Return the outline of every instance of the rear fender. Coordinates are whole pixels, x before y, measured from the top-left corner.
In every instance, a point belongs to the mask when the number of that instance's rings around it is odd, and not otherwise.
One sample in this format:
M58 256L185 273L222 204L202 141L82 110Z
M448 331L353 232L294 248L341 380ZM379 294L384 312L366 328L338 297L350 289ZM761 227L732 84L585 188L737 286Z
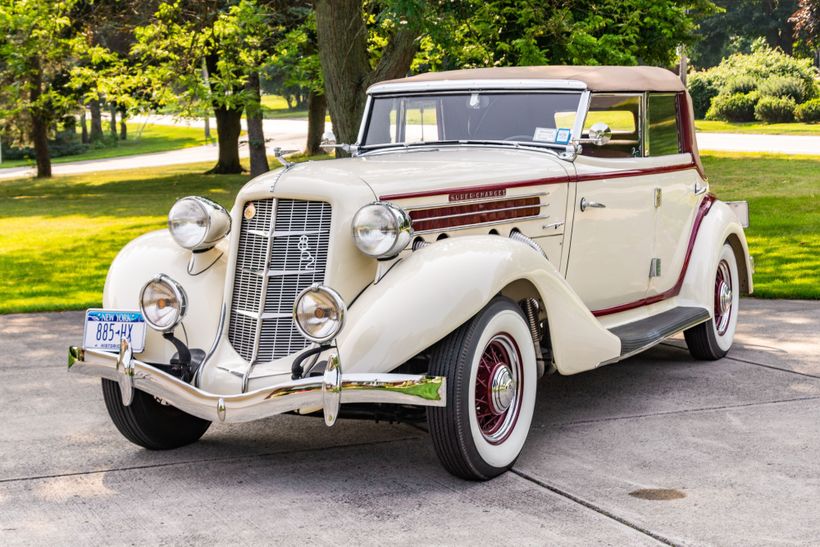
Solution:
M741 294L751 294L753 290L753 272L747 243L743 229L732 210L723 202L715 200L701 223L681 290L678 296L683 305L696 305L709 309L711 314L714 308L714 282L718 259L723 245L728 242L732 247L737 260Z
M471 318L507 286L521 280L528 281L537 291L546 308L555 363L561 374L571 374L594 368L599 364L618 356L620 351L620 340L603 328L548 260L526 244L495 235L478 235L445 239L414 252L400 261L377 283L370 286L350 306L344 327L338 338L341 360L346 371L388 372L440 340Z
M174 242L167 230L160 230L143 235L128 243L115 258L108 272L104 288L103 305L106 309L138 310L140 289L151 279L159 273L165 274L181 284L188 297L188 309L185 317L174 334L192 348L209 349L213 342L221 311L226 269L226 255L223 250L227 240L223 240L213 249L197 255L193 275L188 272L191 252L182 248ZM148 327L144 352L137 355L139 360L151 363L167 363L175 352L175 348L156 331Z

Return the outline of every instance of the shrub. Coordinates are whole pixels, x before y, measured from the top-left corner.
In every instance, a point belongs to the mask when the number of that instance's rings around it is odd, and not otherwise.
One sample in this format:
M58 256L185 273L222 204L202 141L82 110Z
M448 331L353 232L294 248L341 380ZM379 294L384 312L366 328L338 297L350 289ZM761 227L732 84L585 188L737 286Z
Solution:
M711 102L719 95L731 96L737 93L748 93L770 78L782 77L800 80L807 95L801 99L796 97L797 103L814 96L814 79L817 73L810 59L797 59L765 44L756 43L751 54L737 53L725 58L718 66L702 71L689 74L689 89L693 99L693 106L697 117L708 111Z
M700 119L704 118L710 106L712 101L719 93L719 89L713 83L711 79L707 77L701 72L696 72L688 75L688 89L692 99L692 104L695 118Z
M755 120L755 106L758 100L757 92L743 94L739 93L728 95L719 95L713 100L710 108L706 115L707 119L728 121L731 122L746 122Z
M794 121L796 104L793 99L786 97L781 97L765 96L760 98L754 110L755 118L766 123L782 123Z
M727 81L721 92L727 94L735 94L739 93L743 94L755 91L758 87L758 82L755 78L748 76L737 76Z
M813 82L809 85L801 79L790 76L774 76L765 80L760 84L759 89L761 96L765 96L785 98L791 98L797 103L801 103L812 98L814 90Z
M815 123L820 122L820 98L816 98L797 106L795 113L797 120L806 123Z

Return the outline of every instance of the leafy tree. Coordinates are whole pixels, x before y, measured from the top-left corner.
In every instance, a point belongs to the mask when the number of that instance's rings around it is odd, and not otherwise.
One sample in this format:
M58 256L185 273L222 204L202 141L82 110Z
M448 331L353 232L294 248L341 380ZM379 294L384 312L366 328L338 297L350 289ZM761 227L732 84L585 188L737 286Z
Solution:
M717 65L725 57L734 53L750 53L753 40L762 37L771 48L779 48L787 53L792 54L794 39L794 23L790 20L798 5L798 0L713 0L722 10L701 21L699 33L701 40L690 50L690 57L693 64L703 69Z
M410 67L418 48L418 39L431 19L438 2L418 0L390 1L363 0L314 0L320 60L323 72L328 105L337 139L342 142L355 142L364 108L366 89L374 83L387 79L404 76Z
M45 2L37 0L1 0L0 8L0 115L7 129L11 126L18 128L23 137L34 145L38 177L51 177L51 161L48 144L49 127L73 108L75 103L72 91L68 86L70 79L69 71L75 59L83 54L84 41L77 36L72 26L69 14L74 4L72 0Z
M334 128L340 141L351 142L355 140L364 102L364 92L369 85L384 79L403 76L410 70L441 70L466 67L553 64L645 64L668 65L674 61L676 46L696 41L696 20L715 11L711 0L464 0L452 2L329 0L315 0L320 55Z
M261 109L259 105L258 79L257 74L277 30L274 24L272 6L251 0L226 1L214 0L178 0L161 3L150 23L135 29L137 41L132 51L141 60L140 69L146 80L151 82L151 95L159 104L172 105L182 114L191 114L201 102L211 103L217 123L219 158L211 173L239 173L242 169L239 159L238 141L241 131L241 115L247 109L250 114L249 127L253 164L261 146L264 157L264 138L261 134ZM203 62L207 70L207 81L202 76ZM251 167L257 173L267 169Z
M799 0L799 8L794 12L789 21L794 24L796 37L803 41L808 46L814 49L816 56L819 49L820 51L820 0Z

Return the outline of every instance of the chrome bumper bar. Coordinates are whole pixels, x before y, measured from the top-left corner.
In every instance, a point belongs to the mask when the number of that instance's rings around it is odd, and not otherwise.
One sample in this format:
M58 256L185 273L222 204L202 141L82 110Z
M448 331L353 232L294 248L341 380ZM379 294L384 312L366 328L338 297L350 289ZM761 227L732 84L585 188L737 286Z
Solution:
M188 413L209 421L236 422L250 421L303 408L322 406L326 425L333 425L337 419L341 403L383 403L446 407L446 379L420 375L363 373L342 374L337 353L331 354L324 375L286 382L250 392L233 395L213 394L199 389L146 363L133 359L130 347L124 340L119 354L75 347L69 347L68 364L69 371L105 378L119 382L123 405L131 405L135 388L150 394Z

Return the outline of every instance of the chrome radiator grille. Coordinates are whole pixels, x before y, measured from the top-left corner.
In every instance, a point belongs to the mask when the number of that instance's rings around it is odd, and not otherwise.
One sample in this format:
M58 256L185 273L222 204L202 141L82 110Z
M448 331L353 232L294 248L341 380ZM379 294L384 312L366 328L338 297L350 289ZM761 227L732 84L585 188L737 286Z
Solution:
M245 211L252 205L255 212L249 221L244 215L240 231L228 334L230 343L244 359L254 362L266 362L286 356L306 348L310 343L297 331L292 318L293 303L299 292L310 285L324 281L328 250L331 215L331 206L326 202L283 199L266 199L245 203Z

